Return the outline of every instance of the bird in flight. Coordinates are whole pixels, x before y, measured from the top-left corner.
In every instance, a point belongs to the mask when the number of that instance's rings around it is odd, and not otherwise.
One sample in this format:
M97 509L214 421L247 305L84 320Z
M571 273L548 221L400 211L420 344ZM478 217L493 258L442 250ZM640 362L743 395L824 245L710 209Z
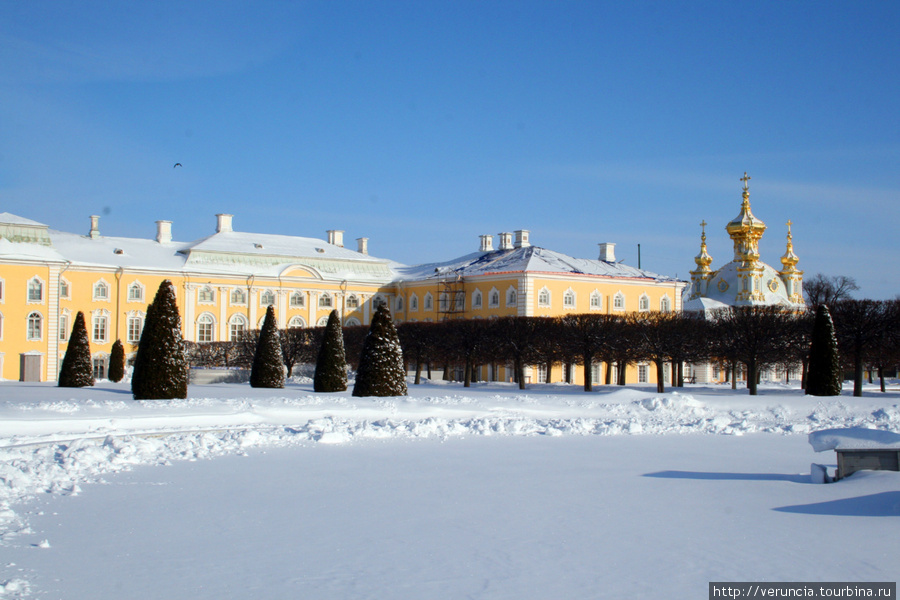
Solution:
M178 162L174 164L173 168L182 167L183 165L179 162Z

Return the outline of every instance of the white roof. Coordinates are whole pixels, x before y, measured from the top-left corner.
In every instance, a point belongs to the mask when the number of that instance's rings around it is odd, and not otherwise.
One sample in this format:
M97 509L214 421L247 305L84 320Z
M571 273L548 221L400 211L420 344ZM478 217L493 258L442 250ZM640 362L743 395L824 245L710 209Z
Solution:
M596 260L574 258L564 254L535 246L529 246L507 250L496 250L488 252L475 252L450 261L398 268L398 275L406 279L424 279L449 275L474 276L493 274L526 272L535 273L557 273L569 275L578 274L607 277L643 279L676 282L676 279L622 264Z
M48 227L47 225L22 217L6 212L2 212L0 215L0 223L22 225L33 227Z
M831 450L875 449L880 450L900 450L900 434L888 431L862 428L842 428L840 429L830 429L813 432L808 435L808 440L816 452Z

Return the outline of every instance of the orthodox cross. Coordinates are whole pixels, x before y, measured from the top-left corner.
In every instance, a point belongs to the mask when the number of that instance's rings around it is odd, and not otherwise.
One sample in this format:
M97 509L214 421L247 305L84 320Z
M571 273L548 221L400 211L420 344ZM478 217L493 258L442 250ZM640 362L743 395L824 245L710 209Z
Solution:
M740 179L744 184L743 190L748 191L749 189L749 183L748 183L751 178L751 177L747 175L747 172L745 172L743 177Z

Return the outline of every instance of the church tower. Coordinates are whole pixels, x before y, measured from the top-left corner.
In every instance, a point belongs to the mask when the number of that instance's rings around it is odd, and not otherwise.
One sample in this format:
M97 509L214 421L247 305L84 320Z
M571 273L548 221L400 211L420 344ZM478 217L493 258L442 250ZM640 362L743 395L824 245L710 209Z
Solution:
M782 256L781 261L784 268L778 273L785 286L787 296L790 301L799 304L805 304L802 294L802 279L803 271L798 270L796 266L799 260L793 250L792 235L791 229L792 221L788 221L787 246L786 253Z
M749 183L750 177L745 172L744 177L740 179L743 183L743 200L740 214L727 225L726 230L734 243L734 256L733 261L736 265L739 288L735 298L737 302L747 302L752 304L765 302L765 295L762 288L764 271L764 265L760 262L759 241L766 229L766 225L752 214L749 199Z
M708 282L713 273L710 267L714 259L708 254L707 247L705 229L707 224L704 220L701 224L702 229L701 240L701 248L700 253L693 259L697 265L697 269L690 272L692 282L690 300L701 297L708 287Z

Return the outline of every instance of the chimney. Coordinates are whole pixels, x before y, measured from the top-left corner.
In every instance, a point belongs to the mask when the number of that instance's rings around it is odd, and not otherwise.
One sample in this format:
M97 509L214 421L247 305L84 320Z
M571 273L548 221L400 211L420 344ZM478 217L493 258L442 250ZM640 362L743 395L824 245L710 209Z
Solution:
M499 250L510 250L513 248L512 243L512 233L508 232L503 232L498 234L499 236Z
M612 263L616 262L614 250L616 243L599 243L600 252L599 256L599 260Z
M172 222L163 220L156 221L157 229L157 234L156 239L158 243L163 244L170 243L172 240Z
M327 241L328 243L339 247L343 247L343 230L327 230Z
M480 235L480 252L493 252L493 236L488 234L489 235Z
M229 232L233 231L232 227L232 223L233 215L229 214L216 214L217 220L217 227L216 232L219 233L225 232Z
M100 216L94 215L90 216L91 224L91 228L89 234L91 239L95 239L100 237L99 226L99 222Z
M515 236L514 247L517 248L527 247L531 246L529 239L529 230L515 230Z
M362 254L368 254L368 238L362 237L356 239L358 246L358 252Z

